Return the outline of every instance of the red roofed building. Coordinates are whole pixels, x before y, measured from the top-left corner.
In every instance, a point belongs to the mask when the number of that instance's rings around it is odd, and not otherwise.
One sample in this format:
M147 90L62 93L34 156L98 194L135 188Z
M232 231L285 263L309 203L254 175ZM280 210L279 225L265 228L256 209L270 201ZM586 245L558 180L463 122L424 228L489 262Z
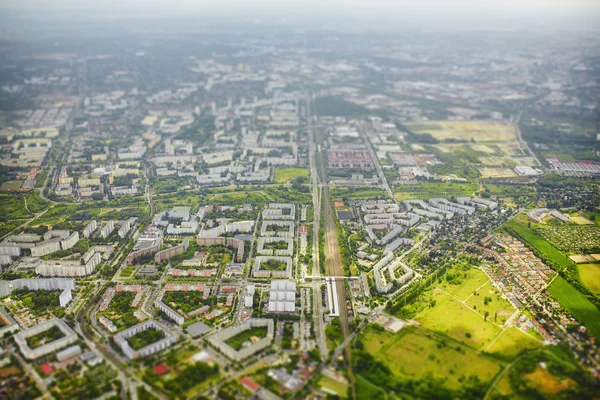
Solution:
M299 230L301 234L302 233L307 233L308 231L308 227L306 226L300 226Z
M46 363L42 365L41 364L40 368L42 372L46 375L48 375L53 372L54 369L53 368L50 364Z
M247 376L245 376L240 380L240 384L241 384L252 393L256 392L261 386L251 378Z
M334 207L344 207L344 202L341 202L337 201L339 202L334 202Z
M161 363L153 367L153 371L158 375L161 376L167 373L169 369L166 365Z

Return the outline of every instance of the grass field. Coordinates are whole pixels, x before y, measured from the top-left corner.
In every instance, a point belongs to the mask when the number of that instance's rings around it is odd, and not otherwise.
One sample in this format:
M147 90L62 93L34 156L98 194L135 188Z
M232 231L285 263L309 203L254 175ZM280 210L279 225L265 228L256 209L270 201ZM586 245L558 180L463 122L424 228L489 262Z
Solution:
M429 121L425 123L410 123L405 125L413 131L419 133L428 133L440 141L448 139L453 139L470 141L472 139L478 142L501 141L516 141L517 139L515 128L511 125L488 121Z
M325 388L331 391L336 393L341 398L346 398L347 396L348 385L338 381L324 375L318 382L318 387Z
M500 369L502 364L498 361L479 354L474 350L422 329L409 327L404 329L397 334L381 331L368 327L364 332L361 338L364 344L364 349L380 361L386 364L395 376L418 379L427 373L432 373L436 377L447 379L446 385L450 388L455 389L460 388L462 378L475 375L484 382L491 380Z
M489 278L487 276L482 270L474 268L470 268L466 270L452 269L450 272L460 275L460 279L454 280L450 283L444 281L441 285L437 285L448 293L462 301L466 300L476 289L489 282Z
M493 167L483 167L479 169L479 173L480 172L483 178L494 178L509 177L513 177L517 175L513 170L509 168Z
M397 200L430 198L435 197L441 197L448 198L452 196L458 197L461 196L473 196L474 194L479 188L478 184L468 183L444 182L422 182L417 185L400 186L395 188L394 193Z
M310 175L310 170L307 168L276 168L275 171L274 179L276 183L283 183L287 182L292 179L298 177L306 177Z
M515 357L524 350L533 349L537 348L541 346L540 342L516 328L510 327L503 331L499 337L489 346L486 349L487 352L493 354L497 354L501 356L506 356Z
M477 291L477 295L473 295L466 301L467 305L481 312L489 311L489 318L493 321L502 324L514 313L515 309L507 300L502 298L499 292L493 287L491 283L488 283ZM486 305L486 297L488 301Z
M570 221L579 225L591 225L594 223L588 219L584 217L578 216L571 216L570 219Z
M336 200L341 200L345 198L349 200L356 200L367 199L369 200L377 198L383 199L387 199L388 197L384 190L376 188L339 188L335 187L330 189L332 197Z
M581 280L589 290L596 294L600 295L600 264L579 264L577 266Z
M462 304L448 296L435 296L436 302L435 306L427 309L416 318L422 325L425 328L442 333L460 342L464 343L477 349L480 349L490 344L492 341L501 331L500 327L492 323L492 314L485 323L483 316L469 309Z
M574 317L584 324L592 336L600 340L600 311L589 300L566 281L562 277L558 276L549 287L549 291L561 305L570 311Z
M23 183L23 181L19 180L15 180L11 181L8 181L3 183L0 187L0 191L5 192L9 192L18 191L21 187Z
M374 385L367 380L358 375L355 380L355 388L358 399L387 399L389 398L385 391L378 387Z

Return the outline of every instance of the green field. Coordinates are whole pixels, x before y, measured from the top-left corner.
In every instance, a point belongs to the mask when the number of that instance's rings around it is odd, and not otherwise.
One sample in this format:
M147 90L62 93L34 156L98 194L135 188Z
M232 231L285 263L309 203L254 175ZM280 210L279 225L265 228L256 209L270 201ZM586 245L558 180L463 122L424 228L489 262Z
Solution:
M585 325L591 335L600 340L600 311L589 300L566 281L562 277L558 276L549 287L549 291L561 305L571 312L573 316Z
M383 190L376 188L336 188L338 187L330 189L332 197L336 200L340 200L344 199L351 200L357 200L364 199L371 200L377 198L382 199L386 199L388 198L387 194Z
M493 323L493 314L484 323L484 317L473 311L457 301L448 296L435 296L436 302L435 306L424 311L416 319L423 327L446 335L460 342L464 343L477 349L480 349L490 344L495 337L501 332L501 328Z
M412 185L398 186L394 188L394 194L397 200L414 199L426 199L434 197L441 197L448 198L452 196L458 197L461 196L473 196L476 191L480 188L477 184L471 183L441 182L421 182L417 185Z
M520 353L525 350L537 348L541 346L540 342L537 340L516 328L510 327L503 331L501 334L491 345L486 348L486 352L493 354L497 354L500 356L516 357Z
M437 285L448 293L462 301L466 300L477 289L488 282L489 282L489 278L487 276L482 270L475 268L469 268L465 270L454 268L448 273L454 273L457 277L450 281L444 280L441 285Z
M581 280L589 290L596 294L600 295L600 264L578 264L577 266Z
M307 168L276 168L275 171L274 179L276 183L284 183L297 177L306 177L310 175L310 170Z
M501 368L501 362L480 354L475 350L462 345L423 329L408 327L396 334L377 330L370 326L366 328L361 337L365 350L377 359L387 365L395 376L416 379L422 378L425 374L430 373L435 377L447 379L445 385L453 390L461 387L463 379L470 376L476 376L484 382L490 381Z
M16 191L20 189L23 183L23 181L18 180L14 180L12 181L8 181L3 183L0 188L0 191L5 192L9 192Z
M475 309L480 312L489 312L489 318L493 321L502 324L513 314L515 310L508 300L504 299L501 295L498 290L493 287L490 282L477 291L477 295L471 296L466 302L468 306Z
M511 125L488 121L429 121L425 123L409 123L405 125L416 133L428 133L438 140L442 141L448 139L461 140L470 141L472 139L478 142L487 141L516 141L517 139L515 127Z
M318 382L317 386L321 388L325 388L336 393L341 398L346 398L347 396L348 385L338 381L324 375Z

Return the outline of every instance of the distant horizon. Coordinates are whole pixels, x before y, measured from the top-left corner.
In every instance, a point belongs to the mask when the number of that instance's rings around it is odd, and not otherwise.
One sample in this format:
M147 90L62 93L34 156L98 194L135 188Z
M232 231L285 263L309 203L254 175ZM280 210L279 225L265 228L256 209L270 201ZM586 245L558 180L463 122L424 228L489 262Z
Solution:
M250 7L223 5L213 7L195 8L186 5L166 8L153 2L142 8L129 3L120 7L112 3L102 6L92 4L67 6L64 2L56 6L49 7L26 6L33 1L16 4L0 0L4 32L14 29L32 29L36 26L19 26L26 20L52 24L61 21L74 21L79 24L85 21L116 23L127 21L159 21L192 20L213 25L233 23L256 25L270 24L275 28L305 29L311 31L327 29L334 31L403 31L416 29L423 30L491 31L500 30L555 30L600 31L600 7L544 8L515 8L507 7L500 10L497 5L487 8L480 7L427 10L423 6L413 7L391 6L384 9L362 5L349 7L337 7L327 4L316 7L300 7L296 5L271 7Z

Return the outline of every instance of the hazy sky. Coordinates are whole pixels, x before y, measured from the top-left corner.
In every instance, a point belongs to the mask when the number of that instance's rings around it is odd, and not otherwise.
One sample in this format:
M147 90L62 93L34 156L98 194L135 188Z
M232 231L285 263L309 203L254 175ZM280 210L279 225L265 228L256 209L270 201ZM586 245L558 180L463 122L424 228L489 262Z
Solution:
M101 9L139 8L203 10L228 7L245 8L288 8L292 7L331 8L365 8L374 10L378 8L429 11L433 12L442 10L457 9L476 11L507 10L539 11L590 10L598 11L600 7L600 0L246 0L99 0L0 0L0 5L13 8L76 9L96 8Z
M18 29L32 29L35 24L22 22L27 20L57 23L61 21L73 21L80 24L85 20L105 19L123 21L152 19L157 20L180 17L208 21L213 24L246 22L258 24L301 27L311 30L322 28L346 31L376 30L441 29L551 29L600 30L600 0L0 0L0 17L7 33L9 26Z

